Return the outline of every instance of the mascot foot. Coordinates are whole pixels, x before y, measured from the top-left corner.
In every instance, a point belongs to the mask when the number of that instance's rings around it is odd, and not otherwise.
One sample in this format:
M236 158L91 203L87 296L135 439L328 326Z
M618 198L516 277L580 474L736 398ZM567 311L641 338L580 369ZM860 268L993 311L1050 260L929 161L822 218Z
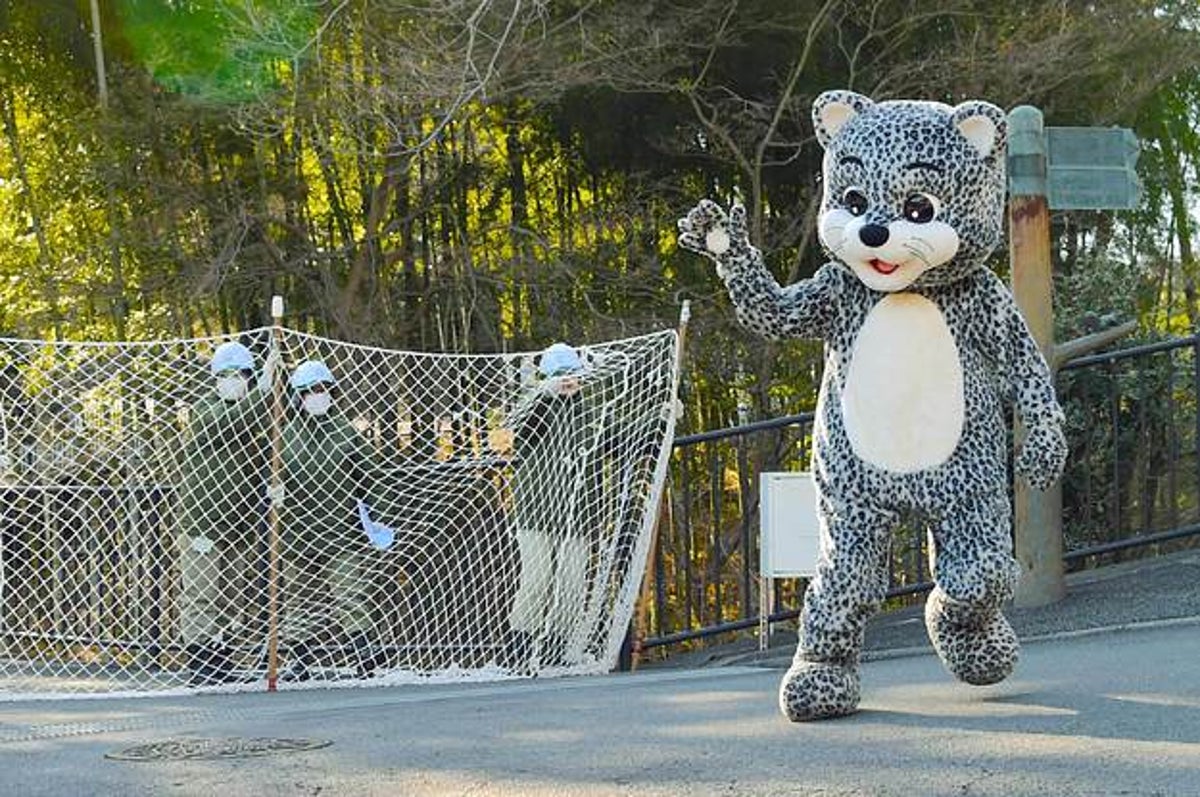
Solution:
M779 702L782 711L793 723L848 715L857 711L860 695L860 680L857 668L838 664L797 659L786 673L780 687Z
M925 620L930 640L943 664L958 679L971 685L989 685L1002 681L1013 671L1019 656L1019 643L1016 633L1003 615L998 611L984 613L945 594L939 587L931 593L926 605Z

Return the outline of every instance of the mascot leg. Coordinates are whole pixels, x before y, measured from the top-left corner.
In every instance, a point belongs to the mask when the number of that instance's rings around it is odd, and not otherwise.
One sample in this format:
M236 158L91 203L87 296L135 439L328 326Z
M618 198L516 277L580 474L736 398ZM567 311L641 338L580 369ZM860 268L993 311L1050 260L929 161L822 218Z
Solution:
M860 692L858 665L866 621L876 612L887 589L886 555L890 533L896 521L895 514L856 507L844 511L836 510L823 497L820 506L822 551L816 574L806 592L797 649L793 662L782 682L779 697L781 710L791 721L805 721L846 715L857 711Z
M958 506L933 527L935 586L926 603L925 620L930 639L944 666L959 680L976 685L999 683L1012 672L1019 656L1019 644L1016 634L1001 612L1002 605L1011 598L1019 573L1019 567L1012 556L1010 505L1003 491Z

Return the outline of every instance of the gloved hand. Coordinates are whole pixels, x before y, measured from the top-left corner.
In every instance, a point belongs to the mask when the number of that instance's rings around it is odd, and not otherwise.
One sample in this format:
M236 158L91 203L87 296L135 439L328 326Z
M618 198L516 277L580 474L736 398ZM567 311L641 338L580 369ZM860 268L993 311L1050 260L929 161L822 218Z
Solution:
M202 555L208 554L215 546L215 542L202 534L192 538L190 544L191 550Z
M545 379L542 385L542 389L553 396L567 397L571 396L579 392L582 388L582 381L578 376L572 375L560 375Z
M281 508L284 504L286 493L284 484L280 483L281 484L268 486L266 491L266 495L271 504L277 508Z
M280 370L282 357L278 351L273 346L265 361L257 382L257 389L264 393L269 393L272 389L276 373Z
M363 501L359 500L357 506L360 522L372 546L379 550L387 550L395 543L395 533L394 529L371 519L369 507Z
M1015 463L1016 472L1022 475L1034 489L1045 490L1060 478L1064 469L1068 451L1065 435L1060 424L1055 423L1034 426L1028 429Z
M685 218L678 220L677 225L680 234L677 240L680 247L707 257L717 265L718 274L723 277L732 264L750 262L753 258L746 225L746 209L740 202L734 202L728 215L717 203L705 199L698 203Z
M395 532L392 528L382 524L376 523L372 523L370 527L365 529L372 546L379 550L384 551L388 550L393 545L395 538Z

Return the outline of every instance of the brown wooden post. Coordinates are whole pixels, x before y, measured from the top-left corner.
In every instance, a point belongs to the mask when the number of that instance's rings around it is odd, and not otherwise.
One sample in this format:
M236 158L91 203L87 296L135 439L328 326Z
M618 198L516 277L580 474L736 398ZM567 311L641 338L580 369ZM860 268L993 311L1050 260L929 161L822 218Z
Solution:
M271 692L276 691L278 675L279 623L280 539L280 521L279 510L282 497L282 429L284 409L283 385L278 374L273 371L270 376L271 388L271 430L270 483L268 512L269 556L268 609L269 621L267 689ZM271 354L276 356L282 344L282 334L283 298L275 295L272 300L271 309L273 321L270 344ZM272 366L277 367L278 356L269 357Z
M1037 343L1052 369L1056 366L1053 332L1052 282L1045 137L1041 111L1030 106L1020 106L1009 113L1008 169L1009 173L1010 270L1014 297ZM1023 571L1014 600L1018 606L1037 606L1056 602L1066 594L1063 568L1062 509L1062 487L1058 482L1045 491L1033 490L1018 477L1015 484L1015 551ZM1018 420L1015 434L1018 448L1024 437L1024 430Z

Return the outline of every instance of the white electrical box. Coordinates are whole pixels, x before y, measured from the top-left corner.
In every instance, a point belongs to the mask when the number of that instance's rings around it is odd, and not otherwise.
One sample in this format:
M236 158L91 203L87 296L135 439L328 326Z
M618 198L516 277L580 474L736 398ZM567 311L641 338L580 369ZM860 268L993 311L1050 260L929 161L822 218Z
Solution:
M760 565L762 578L810 577L815 574L820 547L815 486L811 474L806 472L771 472L760 474Z
M815 576L820 549L816 491L811 472L771 472L760 474L760 560L759 649L764 651L769 644L774 606L773 580L777 578L797 578Z

